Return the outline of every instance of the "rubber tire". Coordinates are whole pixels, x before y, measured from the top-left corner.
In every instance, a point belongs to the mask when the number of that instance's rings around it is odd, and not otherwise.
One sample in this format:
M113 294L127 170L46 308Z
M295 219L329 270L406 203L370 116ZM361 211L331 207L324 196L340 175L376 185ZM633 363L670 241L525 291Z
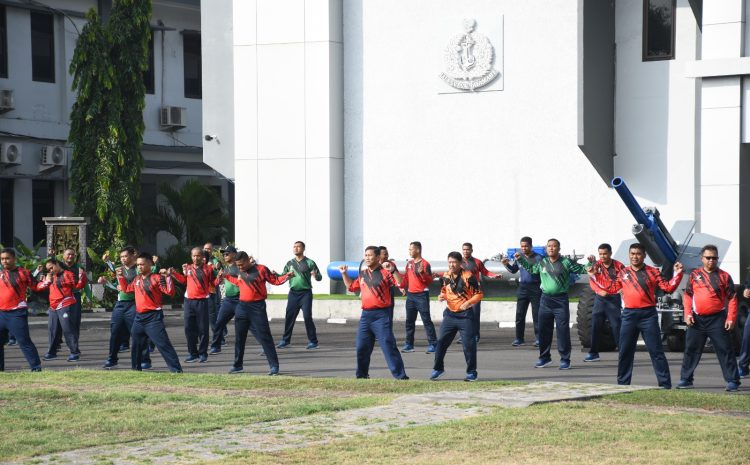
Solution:
M583 348L590 349L591 345L591 324L594 299L595 295L592 289L587 285L581 292L577 309L576 321L579 340ZM605 319L604 331L600 338L600 343L599 352L615 351L616 346L609 320Z
M681 330L676 330L672 333L666 336L666 340L669 351L674 352L684 352L685 346L685 331Z

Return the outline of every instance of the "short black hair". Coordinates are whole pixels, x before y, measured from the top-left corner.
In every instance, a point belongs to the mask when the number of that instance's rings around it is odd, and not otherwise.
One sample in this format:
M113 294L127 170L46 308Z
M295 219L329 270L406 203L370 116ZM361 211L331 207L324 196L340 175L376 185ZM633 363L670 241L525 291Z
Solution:
M375 256L380 254L380 250L378 246L376 246L370 245L372 246L368 246L364 249L366 253L369 249L370 250L374 251Z
M552 241L556 242L558 247L560 247L560 241L558 239L554 238L549 238L551 239L548 239L547 243L552 242Z
M136 248L130 245L125 245L127 246L122 247L119 252L120 253L126 252L130 254L136 254Z
M420 253L422 249L422 245L420 241L414 241L409 244L412 245L420 250Z
M612 248L610 244L606 243L603 243L599 245L597 250L602 250L602 249L612 252Z
M702 256L704 252L708 250L715 252L718 256L718 249L716 245L710 244L708 244L703 246L700 252L700 253Z
M645 246L640 243L633 243L629 246L629 250L637 249L638 250L645 254L646 252Z
M249 255L244 251L239 251L236 256L235 259L235 261L245 260L249 259Z
M532 238L528 236L525 236L520 239L520 243L528 243L530 246L533 245Z
M452 259L451 258L460 262L463 260L463 257L461 253L456 251L455 251L448 253L448 259Z
M46 264L44 265L51 263L60 266L62 266L62 264L56 257L52 256L46 259L44 263Z
M466 242L462 244L462 248L464 247L468 247L472 249L473 251L473 247L472 243L468 242Z
M387 247L382 245L380 246L378 246L379 252L383 253L382 252L383 250L388 251Z
M154 261L153 260L152 256L153 257L150 253L146 252L141 252L137 257L137 259L146 259L150 262Z
M293 244L300 244L302 246L303 250L306 249L306 246L304 242L302 241L297 241Z
M6 253L12 255L10 256L16 257L16 253L14 249L6 247L1 250L0 249L0 254Z

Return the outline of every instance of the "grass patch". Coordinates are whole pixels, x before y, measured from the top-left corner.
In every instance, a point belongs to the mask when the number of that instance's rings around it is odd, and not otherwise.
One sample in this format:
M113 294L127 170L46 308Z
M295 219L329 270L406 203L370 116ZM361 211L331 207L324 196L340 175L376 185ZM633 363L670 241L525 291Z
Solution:
M588 465L615 464L642 465L663 464L745 464L750 456L750 443L746 438L750 420L689 413L656 413L624 407L619 408L588 402L568 402L540 405L522 409L498 409L494 414L440 425L402 429L369 437L335 442L327 445L282 451L271 454L238 454L222 460L221 465L258 464L386 464L407 462L411 464L438 464L473 463L512 464L531 463Z
M0 373L0 458L0 462L98 445L113 444L155 437L192 433L279 419L384 404L397 395L435 391L477 389L511 384L506 382L480 383L432 383L428 381L400 382L391 380L317 379L288 377L240 376L201 374L183 374L74 370L70 371L32 373ZM60 433L65 435L65 441L60 441Z
M747 395L727 394L720 394L696 391L674 390L665 391L661 390L645 390L602 397L593 401L597 403L617 403L635 405L640 405L669 408L698 409L721 412L731 412L750 413L750 399Z

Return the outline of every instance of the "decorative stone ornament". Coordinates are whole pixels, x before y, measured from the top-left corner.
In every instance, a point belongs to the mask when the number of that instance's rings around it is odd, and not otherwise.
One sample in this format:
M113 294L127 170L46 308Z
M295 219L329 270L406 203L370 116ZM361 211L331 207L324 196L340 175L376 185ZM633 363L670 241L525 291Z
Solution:
M500 74L493 68L495 55L493 45L487 37L474 31L477 22L473 19L465 19L463 22L464 32L453 36L445 48L444 57L445 70L439 76L449 85L460 90L474 91L491 83Z

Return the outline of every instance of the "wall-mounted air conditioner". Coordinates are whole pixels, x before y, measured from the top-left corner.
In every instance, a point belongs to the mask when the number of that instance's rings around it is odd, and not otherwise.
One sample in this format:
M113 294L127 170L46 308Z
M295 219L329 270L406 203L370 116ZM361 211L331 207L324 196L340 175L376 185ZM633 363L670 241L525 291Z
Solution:
M187 109L183 107L165 106L160 109L160 126L161 130L174 130L186 127L187 125Z
M22 148L20 144L12 143L2 143L0 146L0 164L7 164L12 165L21 164L22 160Z
M0 113L4 113L15 109L14 99L13 94L13 90L5 89L0 90Z
M59 166L66 166L67 158L67 152L64 146L50 145L46 145L41 147L40 156L40 171L53 168Z

